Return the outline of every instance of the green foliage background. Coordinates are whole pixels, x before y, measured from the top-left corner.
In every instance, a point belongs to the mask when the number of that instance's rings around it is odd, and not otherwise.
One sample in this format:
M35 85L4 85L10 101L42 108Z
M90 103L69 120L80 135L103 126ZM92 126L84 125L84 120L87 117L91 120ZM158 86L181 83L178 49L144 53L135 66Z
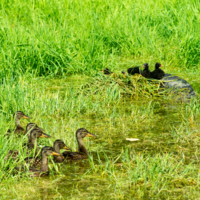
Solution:
M63 199L67 196L72 199L97 198L123 199L134 198L183 199L187 198L196 199L199 195L200 174L199 167L199 143L200 119L198 94L200 90L199 80L200 70L200 1L194 0L66 0L0 0L0 133L0 183L0 199L28 199L58 198ZM23 128L29 121L34 122L44 129L53 138L39 141L40 146L51 145L57 139L62 139L75 151L77 147L75 133L78 128L84 127L99 137L95 140L85 140L84 143L89 150L92 156L88 161L80 163L62 165L50 164L50 176L45 179L30 179L27 173L15 174L14 167L23 164L26 153L23 149L23 143L27 141L27 136L18 137L12 133L9 139L5 135L8 129L15 129L13 113L20 109L32 119L21 121ZM146 84L146 80L139 77L130 77L115 73L116 77L102 75L99 71L106 67L110 68L113 72L118 72L131 66L141 65L148 62L152 71L156 62L161 62L165 72L180 76L191 84L197 94L197 98L188 103L175 102L162 92L162 97L157 98L156 85ZM19 149L19 162L4 159L10 149ZM131 143L125 139L134 137L141 139L138 143ZM134 84L134 90L130 86L130 79Z
M59 75L78 73L90 74L97 70L107 67L116 68L120 63L120 58L128 58L136 60L142 59L146 62L153 60L160 61L166 65L179 66L195 71L200 68L195 65L199 66L200 46L199 31L200 33L200 17L199 12L200 6L200 2L195 0L156 0L141 1L135 0L83 0L75 0L71 1L59 0L26 0L22 1L16 0L2 0L0 4L0 42L1 46L0 53L0 76L13 76L28 72L33 72L36 76Z

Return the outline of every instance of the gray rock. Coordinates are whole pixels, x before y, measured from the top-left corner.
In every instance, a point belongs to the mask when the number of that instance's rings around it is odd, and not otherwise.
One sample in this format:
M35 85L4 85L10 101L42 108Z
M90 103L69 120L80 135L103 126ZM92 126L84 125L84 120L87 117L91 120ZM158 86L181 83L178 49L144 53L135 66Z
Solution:
M195 97L196 95L191 85L185 80L180 78L181 77L170 75L172 74L165 74L165 76L160 80L163 81L161 87L162 87L170 89L170 92L178 96L179 100L187 100L191 98L191 97Z

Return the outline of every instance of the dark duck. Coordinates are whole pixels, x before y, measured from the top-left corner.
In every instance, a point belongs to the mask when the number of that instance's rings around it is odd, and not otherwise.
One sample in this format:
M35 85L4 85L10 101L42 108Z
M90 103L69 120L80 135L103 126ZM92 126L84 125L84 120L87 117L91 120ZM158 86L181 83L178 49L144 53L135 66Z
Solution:
M140 71L139 66L135 66L137 67L128 68L127 71L129 75L140 74Z
M112 72L107 68L106 68L102 71L105 75L109 75L113 73L114 72Z
M163 66L159 63L156 63L155 65L155 69L151 74L151 78L153 78L159 80L163 78L165 74L163 70L162 70L159 68Z
M146 63L143 65L144 69L142 72L142 76L144 76L146 78L150 78L151 76L151 72L150 72L148 63Z

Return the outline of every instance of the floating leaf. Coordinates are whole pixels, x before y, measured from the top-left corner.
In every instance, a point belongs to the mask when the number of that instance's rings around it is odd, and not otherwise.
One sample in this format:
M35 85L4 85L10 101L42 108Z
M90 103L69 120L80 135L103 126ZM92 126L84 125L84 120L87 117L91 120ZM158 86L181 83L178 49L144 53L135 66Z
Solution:
M131 141L138 141L140 139L136 138L126 138L126 140Z

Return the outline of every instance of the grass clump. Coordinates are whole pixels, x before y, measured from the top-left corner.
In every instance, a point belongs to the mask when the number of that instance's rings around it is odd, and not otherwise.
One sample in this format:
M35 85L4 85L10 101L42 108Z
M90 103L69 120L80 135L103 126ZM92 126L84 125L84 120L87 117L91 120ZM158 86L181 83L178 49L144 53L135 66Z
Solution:
M82 86L81 90L83 90L85 94L86 93L94 95L98 94L102 94L103 97L105 93L109 94L108 99L113 99L116 95L119 99L121 95L122 96L136 99L141 98L148 98L156 96L159 96L158 92L159 88L159 82L155 80L149 81L140 75L130 76L114 73L110 76L100 75L90 79L86 84Z
M177 100L182 101L188 101L187 95L189 94L187 88L179 89L170 88L166 88L162 80L151 79L147 79L142 76L138 74L133 76L124 75L116 73L112 73L110 76L102 75L96 75L92 78L88 79L88 82L80 88L83 93L87 95L99 95L101 94L103 98L108 94L107 99L114 100L120 99L121 97L126 98L130 98L134 100L142 99L150 99L148 98L154 99L156 98L160 100L169 99Z
M176 67L181 66L193 72L199 71L199 38L198 33L200 28L198 23L199 15L199 2L194 0L189 1L185 0L181 2L177 0L169 1L170 0L160 1L151 0L147 2L143 1L142 2L126 0L124 1L98 1L94 2L77 0L72 2L63 0L55 1L48 0L41 2L36 1L32 2L26 0L22 2L18 3L14 0L8 1L2 1L0 5L1 17L1 40L2 46L0 54L1 63L0 68L0 73L1 77L9 76L12 77L17 76L22 73L29 72L39 76L62 76L77 73L91 74L95 71L106 67L110 67L114 69L119 68L123 65L138 64L148 62L162 62L169 70L171 66ZM128 58L133 60L124 62L124 58Z
M111 184L109 189L110 191L109 197L122 198L140 197L141 198L149 197L156 198L163 198L164 195L166 195L170 198L176 197L179 192L182 188L191 187L194 189L199 186L199 176L197 176L199 173L198 168L192 163L186 166L184 164L184 159L181 159L173 154L165 153L167 154L156 154L151 156L144 153L138 154L130 148L128 150L126 147L116 159L110 159L105 155L107 160L103 161L99 157L98 164L95 165L94 161L91 159L91 169L86 174L86 178L90 174L97 174L98 176L108 180ZM189 192L186 188L186 197Z

